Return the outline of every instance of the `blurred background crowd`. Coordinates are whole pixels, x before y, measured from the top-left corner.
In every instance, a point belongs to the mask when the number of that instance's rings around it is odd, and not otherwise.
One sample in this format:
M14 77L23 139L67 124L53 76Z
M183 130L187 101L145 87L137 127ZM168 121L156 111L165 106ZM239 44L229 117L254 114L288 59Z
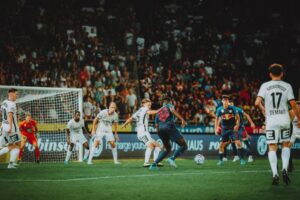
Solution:
M190 124L213 125L216 102L223 93L231 94L237 106L241 106L253 119L257 126L262 125L264 120L260 112L254 107L253 103L261 83L268 79L267 70L268 65L274 62L283 63L287 72L286 79L293 85L296 96L300 86L293 74L299 74L300 23L297 19L296 1L289 1L284 8L279 3L273 2L272 6L263 1L226 1L216 0L210 1L200 0L180 1L96 0L55 0L51 1L33 0L7 1L8 6L1 7L0 48L0 85L19 85L49 87L69 87L82 88L84 93L83 111L85 119L92 119L102 109L106 108L111 100L117 102L120 119L125 119L138 109L140 100L145 97L152 100L154 109L159 108L162 95L167 94L171 97L176 109Z

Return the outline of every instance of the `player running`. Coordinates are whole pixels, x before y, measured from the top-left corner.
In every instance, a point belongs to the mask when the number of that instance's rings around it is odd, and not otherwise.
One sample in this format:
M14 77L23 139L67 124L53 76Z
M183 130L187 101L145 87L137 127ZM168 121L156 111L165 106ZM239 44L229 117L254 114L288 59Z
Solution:
M300 114L296 103L291 85L289 83L282 81L283 74L283 66L277 63L270 65L269 70L269 75L271 80L262 84L259 90L258 95L256 99L255 104L262 112L265 116L266 126L266 137L269 148L268 156L273 175L272 185L278 185L279 181L277 165L277 157L276 153L278 148L278 143L282 143L282 173L283 181L288 185L290 181L287 171L290 155L290 148L289 144L290 140L290 119L289 115L288 102L293 110L296 117L300 120ZM300 121L297 122L297 127L300 128Z
M117 107L115 103L111 102L108 109L102 110L96 117L93 122L92 133L94 137L94 142L91 148L91 150L88 161L88 164L93 164L92 161L96 147L97 149L104 136L107 142L109 142L111 147L114 163L115 164L122 164L118 161L117 154L117 147L115 143L115 138L118 142L119 141L119 137L117 131L117 127L119 119L118 114L115 112ZM112 129L112 125L114 128L114 134L113 136Z
M21 135L20 137L19 129L17 125L17 109L15 101L16 101L17 97L17 89L13 88L12 88L8 90L8 100L4 100L1 105L2 120L2 124L0 134L0 140L2 140L0 143L4 144L4 149L3 147L0 151L0 156L10 151L10 158L9 162L8 169L11 169L16 168L17 164L16 161L19 153L20 143Z
M40 152L37 141L35 134L36 135L38 131L37 124L37 122L31 118L31 114L30 113L26 113L25 116L25 120L20 123L19 128L22 136L21 140L21 144L20 151L18 157L18 164L21 160L22 154L23 154L23 150L27 141L34 147L35 161L36 163L40 163Z
M171 145L170 141L176 142L179 146L179 148L174 152L172 156L167 159L167 161L170 165L171 166L177 168L177 166L175 162L175 159L183 153L187 148L187 144L184 138L177 128L176 128L174 120L174 116L175 116L181 120L181 124L183 128L187 124L181 115L175 111L174 107L171 103L171 99L169 97L165 97L163 100L163 107L160 109L155 118L155 122L159 137L160 137L162 141L164 146L164 150L159 154L158 158L154 160L154 162L148 169L153 170L157 168L158 163L162 161L171 151Z
M149 161L153 150L154 148L153 156L154 160L156 160L158 156L161 149L161 147L159 143L152 138L148 130L148 116L150 115L154 115L159 111L157 110L150 110L151 108L151 100L147 98L146 98L142 100L142 107L128 119L127 120L122 126L122 128L127 127L125 126L133 120L133 119L136 120L137 128L137 135L138 139L146 145L145 158L143 167L149 167L150 165Z
M238 154L240 158L240 164L242 165L246 164L245 160L243 158L243 152L241 147L241 143L238 139L237 141L235 133L237 133L240 125L240 118L238 113L235 107L229 105L229 98L231 98L227 95L222 95L222 100L223 106L219 107L216 113L215 128L215 134L218 135L218 132L217 132L219 124L221 123L221 133L222 141L220 144L219 151L219 155L220 161L219 159L218 165L222 165L224 164L223 157L224 153L224 149L228 143L229 139L230 140L236 144L238 149Z
M300 139L300 129L297 125L299 120L295 115L293 111L294 110L290 110L290 117L292 120L292 133L289 146L291 150L291 153L289 161L288 171L291 172L292 172L294 168L292 158L292 149L291 149L294 144L296 139ZM298 109L300 109L300 101L298 101L296 102Z
M83 119L79 116L81 115L79 111L75 111L73 119L72 119L68 122L66 132L67 136L67 140L68 148L66 156L64 163L67 165L71 157L73 148L74 148L74 145L78 142L85 147L85 152L83 160L85 161L88 159L89 153L89 145L87 140L83 133L88 134L88 132L85 127Z

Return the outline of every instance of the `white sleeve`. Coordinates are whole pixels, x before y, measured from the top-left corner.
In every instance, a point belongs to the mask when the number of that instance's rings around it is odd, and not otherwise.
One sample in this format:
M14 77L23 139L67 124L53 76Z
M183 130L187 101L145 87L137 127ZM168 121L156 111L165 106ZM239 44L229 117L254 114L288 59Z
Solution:
M82 120L81 118L80 123L82 128L84 128L85 127L84 122L83 118Z
M14 103L9 103L8 106L7 113L12 112L12 113L16 113L16 104Z
M119 121L119 117L117 113L115 116L114 122L113 120L114 123L118 123Z
M265 88L265 84L263 84L263 86L262 84L260 88L257 96L262 97L264 100L265 98L265 90L266 92Z
M287 97L288 101L293 100L295 99L292 87L290 86L292 85L289 85L287 93Z
M71 130L72 126L72 120L70 120L67 125L67 129Z
M104 117L104 111L105 110L101 111L100 112L97 116L97 118L98 118L100 119Z

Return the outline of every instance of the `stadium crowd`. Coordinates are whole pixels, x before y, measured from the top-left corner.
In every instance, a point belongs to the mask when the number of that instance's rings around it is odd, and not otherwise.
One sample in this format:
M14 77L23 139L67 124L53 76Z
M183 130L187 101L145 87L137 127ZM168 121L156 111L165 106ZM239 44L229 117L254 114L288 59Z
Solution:
M159 1L143 2L126 0L118 3L103 0L95 1L53 1L22 0L13 2L1 10L3 16L0 37L2 41L0 68L0 85L18 85L52 87L70 87L83 88L84 94L83 108L86 119L92 119L100 109L106 108L111 100L116 101L119 110L120 118L124 119L137 109L139 99L146 97L153 101L153 108L158 108L161 97L165 93L171 96L176 109L180 113L191 123L206 125L213 125L216 102L223 93L232 94L236 104L243 107L252 117L257 126L263 125L263 118L260 113L253 105L260 84L266 77L266 66L275 60L284 63L292 73L298 72L295 68L299 62L299 46L300 42L299 25L287 18L286 12L275 12L260 8L263 3L248 1L242 3L236 2L232 5L223 1L187 1L163 2ZM296 25L287 33L285 25L287 21Z

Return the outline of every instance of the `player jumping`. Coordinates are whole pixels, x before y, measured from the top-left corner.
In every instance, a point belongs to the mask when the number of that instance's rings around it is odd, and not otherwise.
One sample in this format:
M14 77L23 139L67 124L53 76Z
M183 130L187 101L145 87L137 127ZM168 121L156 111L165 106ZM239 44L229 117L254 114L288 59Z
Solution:
M92 161L96 148L97 148L102 140L103 137L110 143L114 162L114 164L122 164L118 161L117 154L117 147L115 143L115 138L118 142L119 141L119 137L117 133L117 127L119 119L118 114L115 112L116 108L116 104L112 101L109 106L109 109L102 110L96 117L93 122L92 133L94 137L94 143L91 148L91 150L88 161L88 164L93 164ZM112 130L112 126L114 126L114 134L113 136Z
M75 111L73 119L72 119L68 122L66 131L67 135L67 140L68 148L66 156L64 163L67 165L71 157L73 148L76 143L78 142L85 147L84 161L86 161L88 157L89 153L89 145L87 140L83 134L83 132L86 134L88 134L88 132L85 127L83 119L80 118L80 113L79 111Z
M177 128L176 128L174 120L174 116L175 116L181 120L181 124L183 128L186 124L186 123L182 116L175 110L173 105L171 104L171 100L168 96L163 99L163 106L159 111L156 116L155 121L156 127L158 131L158 134L162 141L164 146L164 150L159 154L158 158L154 160L154 163L148 168L152 170L153 170L157 168L158 163L162 161L171 151L171 146L170 141L172 141L178 144L179 148L175 151L173 155L167 159L167 162L172 166L176 168L177 168L177 166L175 162L175 159L183 153L187 148L187 144L184 138Z
M224 149L228 143L229 139L230 140L236 144L238 149L238 154L240 158L240 164L243 165L247 162L243 159L243 152L241 147L241 143L238 139L237 141L235 133L237 133L239 128L240 122L240 118L238 113L235 107L229 105L229 97L228 95L224 95L223 94L222 99L223 106L219 107L216 113L215 128L215 132L217 136L219 132L217 132L219 124L221 123L221 133L222 141L219 148L219 155L220 161L219 159L218 165L223 165L224 163L223 159Z
M31 118L31 114L30 113L26 113L25 116L25 120L20 123L19 128L22 136L21 143L20 151L18 157L18 162L20 162L22 155L24 147L27 141L31 144L33 145L34 149L35 159L36 163L39 163L40 161L40 152L35 134L37 134L38 130L37 126L37 122Z
M142 107L128 119L127 120L122 126L122 128L124 127L134 119L137 121L137 135L138 139L146 145L145 158L144 163L144 167L149 167L150 165L149 163L152 151L154 149L153 157L155 161L156 160L158 156L161 149L160 144L152 138L148 130L148 115L154 115L159 111L155 110L150 110L151 106L151 100L147 98L146 98L142 100Z
M282 81L283 74L283 66L279 64L272 64L269 68L269 74L271 81L266 82L261 85L258 95L256 99L255 104L262 112L265 116L266 126L266 137L269 148L268 156L273 175L272 185L278 185L279 181L277 165L277 157L276 153L278 148L278 143L282 143L282 173L283 181L288 185L290 181L287 171L289 162L290 154L290 148L289 144L290 140L290 118L289 114L288 103L289 103L296 117L300 120L300 113L296 104L296 103L291 85L289 83ZM297 122L297 127L300 128L300 121Z
M17 164L16 161L19 153L20 141L21 137L20 136L19 129L17 125L17 109L15 101L16 101L17 97L17 89L13 88L12 88L8 90L8 100L4 100L1 105L2 120L2 124L0 134L0 138L1 142L5 147L0 150L0 156L10 151L10 158L9 162L8 169L16 168Z

